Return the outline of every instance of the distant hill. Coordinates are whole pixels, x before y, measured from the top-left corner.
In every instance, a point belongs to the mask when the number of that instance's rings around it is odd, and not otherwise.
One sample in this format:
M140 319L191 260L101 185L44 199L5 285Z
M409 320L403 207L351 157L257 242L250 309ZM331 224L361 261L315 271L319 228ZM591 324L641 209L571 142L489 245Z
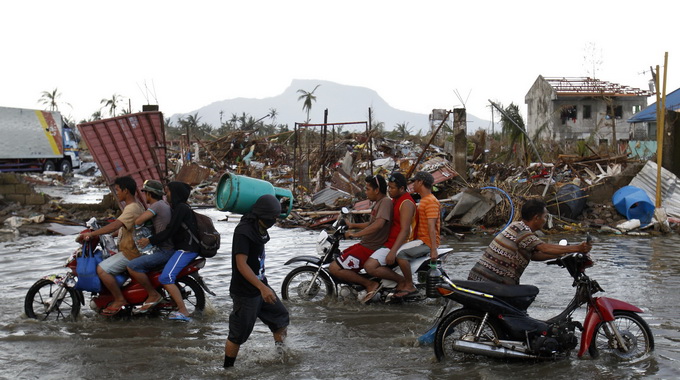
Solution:
M295 79L283 93L277 96L263 99L239 98L218 101L185 114L175 114L170 117L173 123L181 117L197 113L201 121L216 127L220 126L220 111L223 111L223 120L229 120L233 114L240 115L244 112L256 119L266 116L273 107L277 111L276 124L287 124L291 130L296 122L301 123L305 121L307 115L302 109L302 101L298 101L299 94L298 90L312 91L316 85L321 85L314 93L317 99L312 105L310 117L312 123L322 123L324 110L328 109L328 122L343 122L368 121L368 107L372 109L373 121L383 122L386 130L393 130L397 123L407 123L413 134L420 130L424 132L429 130L428 115L395 109L388 104L373 90L362 87L344 85L332 82L319 80L301 80ZM472 133L480 128L488 128L490 122L476 117L468 113L467 117L468 125L468 131ZM272 122L267 118L263 121L268 124ZM351 127L345 127L344 130L351 130Z

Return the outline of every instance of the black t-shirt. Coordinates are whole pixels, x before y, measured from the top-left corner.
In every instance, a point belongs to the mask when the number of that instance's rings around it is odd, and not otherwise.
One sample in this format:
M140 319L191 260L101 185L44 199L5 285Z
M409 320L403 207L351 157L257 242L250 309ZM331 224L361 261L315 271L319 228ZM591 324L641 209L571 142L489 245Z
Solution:
M239 271L236 264L236 255L241 254L247 254L247 264L263 283L267 284L267 280L265 276L265 243L253 241L249 236L243 233L242 226L237 226L234 232L232 247L232 276L230 286L230 293L237 296L246 297L260 296L260 291L243 277Z

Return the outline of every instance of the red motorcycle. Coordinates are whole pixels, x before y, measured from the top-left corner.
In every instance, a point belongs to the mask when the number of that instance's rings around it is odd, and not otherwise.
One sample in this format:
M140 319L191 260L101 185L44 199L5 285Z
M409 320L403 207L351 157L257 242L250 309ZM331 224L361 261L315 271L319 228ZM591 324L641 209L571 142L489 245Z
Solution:
M41 278L28 290L24 303L25 312L28 317L43 320L76 320L80 312L81 306L85 304L85 298L82 291L75 288L78 280L77 267L77 260L83 250L79 249L70 255L65 265L67 269L66 273L48 275ZM214 296L213 292L209 290L198 271L205 266L206 259L198 256L178 274L176 284L180 290L185 304L191 313L201 313L205 307L206 292ZM131 278L123 278L118 280L121 285L122 292L129 305L116 315L130 315L132 310L135 306L141 306L147 298L147 292L138 282ZM152 284L164 298L153 310L162 314L176 310L176 306L159 281L160 270L148 273ZM104 309L113 301L113 297L103 285L99 293L91 293L90 305L91 309L98 313ZM98 242L93 242L91 246L100 246L106 252L110 252L106 238ZM88 241L82 244L90 244Z

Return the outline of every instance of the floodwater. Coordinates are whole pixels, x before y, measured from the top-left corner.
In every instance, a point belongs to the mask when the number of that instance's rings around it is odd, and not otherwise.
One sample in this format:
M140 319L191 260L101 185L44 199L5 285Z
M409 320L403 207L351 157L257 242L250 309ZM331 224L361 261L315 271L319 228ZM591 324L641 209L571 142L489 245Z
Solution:
M73 236L50 236L26 237L14 242L0 243L0 276L5 282L0 297L4 309L0 316L0 378L17 379L165 378L172 379L254 378L261 379L418 379L441 378L492 379L612 379L653 378L674 379L680 377L680 296L680 237L676 235L658 238L609 236L595 236L593 255L597 264L587 272L607 291L605 295L632 303L646 310L643 315L654 333L656 351L633 364L602 355L599 359L569 357L565 360L533 363L476 357L436 363L432 346L418 345L418 337L428 330L439 304L431 300L406 305L363 305L353 301L333 301L322 304L289 305L291 323L284 357L277 355L268 329L259 321L249 341L243 345L234 369L222 369L224 343L228 332L230 261L231 232L239 219L233 217L228 221L217 221L216 225L223 235L223 250L200 271L208 285L218 296L209 296L208 312L187 324L154 317L137 317L127 320L112 320L95 315L86 304L82 309L81 318L75 322L40 322L26 318L23 308L25 294L35 281L47 274L61 272L63 262L76 247ZM533 262L524 274L522 282L538 285L542 291L529 311L534 316L546 318L558 313L572 297L571 279L564 269ZM282 280L291 268L282 264L295 255L313 254L317 232L298 229L281 229L273 227L268 247L267 270L270 283L279 295ZM465 277L491 236L444 241L455 250L443 264L452 278ZM227 214L208 210L213 219L223 219ZM552 236L546 240L556 242L562 237Z

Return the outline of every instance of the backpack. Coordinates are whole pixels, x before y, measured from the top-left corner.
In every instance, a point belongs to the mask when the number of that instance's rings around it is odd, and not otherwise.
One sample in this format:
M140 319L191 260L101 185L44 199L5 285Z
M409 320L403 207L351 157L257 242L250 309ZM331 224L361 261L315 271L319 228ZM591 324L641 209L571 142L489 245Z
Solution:
M190 228L184 223L181 225L189 232L191 239L199 244L199 255L206 258L214 257L220 247L220 234L215 228L211 218L207 216L193 211L196 220L198 237L194 235Z

